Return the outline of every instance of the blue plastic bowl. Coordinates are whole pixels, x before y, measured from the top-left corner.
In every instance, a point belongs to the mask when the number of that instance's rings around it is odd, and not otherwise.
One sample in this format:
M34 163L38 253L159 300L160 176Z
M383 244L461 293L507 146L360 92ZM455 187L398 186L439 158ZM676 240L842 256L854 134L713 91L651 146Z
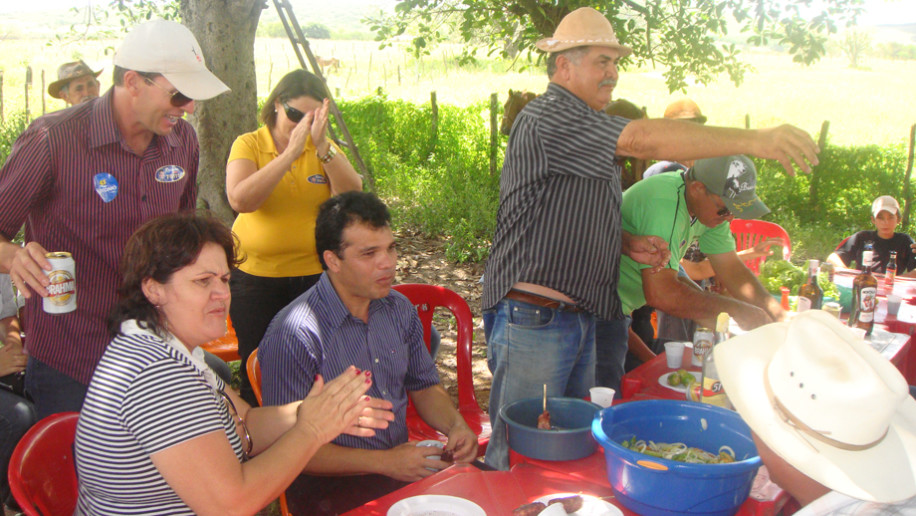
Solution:
M592 422L601 407L593 403L577 398L547 397L547 409L551 416L551 424L558 428L554 430L537 430L537 420L543 409L543 399L539 397L518 400L500 408L500 416L506 424L510 449L520 454L534 459L556 461L574 460L586 457L594 453L597 447L591 431Z
M747 498L761 461L750 435L750 430L737 413L715 406L694 402L666 400L648 400L624 403L599 411L592 423L592 434L604 450L609 482L617 497L625 507L644 516L702 515L717 516L732 516ZM736 456L736 462L727 464L690 464L653 457L624 448L620 443L634 437L638 439L669 443L680 442L715 453L724 445L731 447Z

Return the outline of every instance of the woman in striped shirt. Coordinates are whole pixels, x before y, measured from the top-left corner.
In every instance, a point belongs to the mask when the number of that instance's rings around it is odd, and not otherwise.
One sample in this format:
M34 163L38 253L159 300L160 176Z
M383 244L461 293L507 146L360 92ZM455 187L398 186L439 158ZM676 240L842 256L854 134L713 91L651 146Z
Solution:
M121 264L122 276L118 302L111 316L111 328L116 335L106 350L91 382L77 428L75 449L79 486L78 514L253 514L273 500L292 482L319 447L343 432L370 437L374 428L385 428L392 413L370 408L366 393L372 378L352 367L326 385L320 378L304 400L283 406L252 408L205 366L199 346L226 333L225 319L230 302L228 279L237 262L232 233L217 220L189 213L162 216L145 224L128 241Z

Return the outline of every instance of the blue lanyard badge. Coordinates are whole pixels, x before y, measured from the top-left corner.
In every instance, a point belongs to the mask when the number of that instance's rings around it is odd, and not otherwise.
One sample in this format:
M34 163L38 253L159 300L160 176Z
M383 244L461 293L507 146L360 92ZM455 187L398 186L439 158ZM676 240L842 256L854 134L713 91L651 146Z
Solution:
M110 174L106 173L98 173L93 178L93 186L95 190L105 203L108 203L115 199L118 193L118 182L116 178Z

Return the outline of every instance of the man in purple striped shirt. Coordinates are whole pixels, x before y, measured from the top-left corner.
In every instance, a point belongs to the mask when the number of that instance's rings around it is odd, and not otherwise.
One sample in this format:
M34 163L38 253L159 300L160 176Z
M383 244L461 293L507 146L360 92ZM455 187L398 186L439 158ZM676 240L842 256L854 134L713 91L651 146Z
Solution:
M315 228L317 252L325 272L317 284L276 315L260 344L258 354L261 365L264 405L277 405L306 396L317 373L331 379L352 364L372 375L373 384L369 392L378 402L377 408L391 408L396 417L389 427L366 439L341 436L319 450L286 494L292 513L313 515L342 513L413 481L429 476L449 464L429 457L440 455L441 450L408 442L406 411L409 397L425 422L449 438L445 448L457 462L470 462L476 457L477 437L470 429L439 382L438 373L423 340L423 332L415 307L406 297L390 288L394 280L397 255L386 206L372 193L348 192L327 200L320 209Z
M189 30L176 22L156 20L136 26L125 38L114 56L114 86L100 98L36 119L17 140L0 174L0 272L8 272L17 288L27 298L24 319L29 357L26 373L26 389L35 401L39 418L58 412L79 410L94 369L111 337L105 321L116 299L119 263L125 241L143 222L161 214L195 208L199 149L194 129L181 117L194 111L196 100L208 99L229 89L206 68L198 43ZM42 298L48 296L46 271L52 270L45 254L50 251L71 252L76 264L77 309L66 314L48 314L42 310ZM10 242L25 223L25 247Z

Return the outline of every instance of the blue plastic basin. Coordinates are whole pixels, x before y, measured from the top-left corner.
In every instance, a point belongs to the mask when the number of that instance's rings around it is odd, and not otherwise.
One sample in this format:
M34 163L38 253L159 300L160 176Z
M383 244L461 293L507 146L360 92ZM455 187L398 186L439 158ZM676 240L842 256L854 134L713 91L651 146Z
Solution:
M597 447L591 431L592 422L600 406L578 398L554 397L547 397L547 409L551 416L551 423L558 428L554 430L537 430L537 420L543 409L543 400L539 397L519 400L501 407L500 416L506 424L507 428L509 446L516 452L527 457L542 460L560 461L580 459L593 454Z
M761 462L750 435L750 430L737 413L715 406L695 402L666 400L648 400L624 403L602 410L596 414L592 424L593 435L604 450L609 482L617 497L626 508L645 516L702 515L713 516L729 516L735 514L748 495ZM736 462L727 464L690 464L653 457L624 448L620 443L635 436L639 440L671 443L681 442L716 454L723 445L731 447L736 456Z

